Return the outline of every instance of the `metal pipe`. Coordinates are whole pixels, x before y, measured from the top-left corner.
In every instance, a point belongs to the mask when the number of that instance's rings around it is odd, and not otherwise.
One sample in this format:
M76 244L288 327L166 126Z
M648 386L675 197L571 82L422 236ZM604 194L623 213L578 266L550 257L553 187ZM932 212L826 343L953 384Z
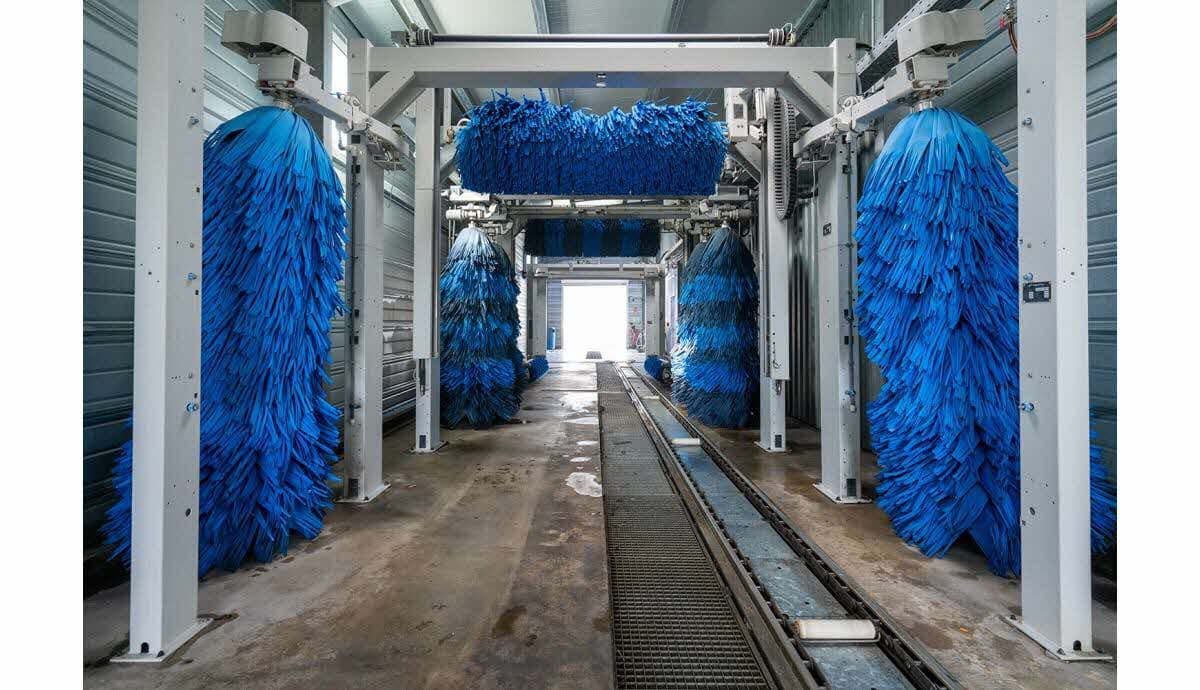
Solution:
M433 44L444 43L601 43L609 42L632 43L698 43L719 42L768 43L768 33L759 34L431 34Z

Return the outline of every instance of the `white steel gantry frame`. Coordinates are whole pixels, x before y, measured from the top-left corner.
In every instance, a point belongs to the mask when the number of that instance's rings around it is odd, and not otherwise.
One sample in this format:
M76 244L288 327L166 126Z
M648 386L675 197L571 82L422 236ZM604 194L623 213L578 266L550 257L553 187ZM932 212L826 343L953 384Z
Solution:
M115 661L160 661L200 631L207 621L197 618L201 311L203 89L203 4L139 2L135 272L133 446L129 653Z
M1084 7L1061 0L1027 15L1018 67L1020 179L1021 360L1022 618L1012 622L1064 661L1101 658L1092 649L1089 550L1086 203ZM129 662L163 659L204 625L197 617L199 395L203 52L203 12L198 4L139 3L139 80L134 391L134 469ZM376 281L383 192L375 143L404 148L388 124L426 89L445 87L589 87L603 74L608 86L778 88L808 119L819 122L835 112L845 116L814 127L796 146L800 151L828 131L839 131L877 105L870 100L842 109L842 97L853 92L853 65L846 70L843 39L826 48L773 47L749 44L483 44L377 49L360 40L351 44L352 91L363 109L318 91L320 82L303 72L292 88L305 105L349 129L356 166L354 267L356 321L351 403L357 427L346 434L347 454L364 500L382 487L378 390L382 375L380 333L382 279ZM837 387L822 376L822 417L834 439L822 432L822 484L833 498L858 466L856 392L843 386L854 379L853 269L854 137L835 137L834 153L819 175L819 245L822 370L838 370ZM417 448L438 446L436 267L441 179L437 92L429 91L417 106L417 281L414 351L425 373L426 389L418 398ZM545 354L545 279L535 279L532 314L531 355ZM832 74L832 89L817 73ZM885 89L882 100L898 101Z
M789 220L780 217L775 207L777 197L782 198L786 192L778 188L783 179L772 173L780 169L789 174L791 162L790 142L780 141L788 135L778 121L785 116L784 108L776 106L776 100L783 97L776 89L763 89L756 101L765 106L765 113L756 113L758 118L766 118L766 140L762 148L757 225L759 304L759 409L760 431L757 445L766 452L781 453L786 450L786 410L785 387L790 375L790 329L789 276L791 254ZM745 146L748 142L740 142L734 146Z
M857 190L857 135L844 134L833 137L830 160L817 171L816 184L820 191L814 206L817 228L818 336L821 419L821 481L815 485L820 492L837 503L859 503L868 501L861 496L861 441L857 391L860 369L857 325L854 318L857 256L853 235L856 222ZM832 104L835 108L847 98L857 93L854 39L837 39L833 42L834 60Z
M383 193L381 165L397 162L409 149L389 124L418 98L416 140L414 350L425 385L417 393L416 450L434 450L440 444L438 382L436 262L440 237L440 111L434 89L460 87L590 87L602 76L609 86L676 88L775 87L807 118L816 122L831 116L832 90L820 75L831 71L835 59L831 48L770 46L764 43L454 44L401 48L376 48L359 39L350 44L351 100L332 97L308 71L302 48L290 49L293 40L265 41L255 31L279 27L286 15L268 10L261 18L225 16L241 33L221 43L250 56L259 67L259 88L277 98L329 117L349 133L354 173L353 313L357 347L352 346L348 401L355 423L345 436L349 476L357 479L357 500L367 500L382 490L381 411L382 343L382 281L380 277ZM201 628L197 610L200 299L203 54L203 14L199 4L140 3L139 84L139 158L135 351L135 447L131 597L131 659L163 659ZM532 310L531 356L545 353L545 312ZM545 280L537 280L530 301L544 300Z
M366 98L359 99L372 117L388 123L417 101L418 118L416 152L416 233L418 271L425 265L421 248L424 241L435 247L440 227L440 179L435 174L428 188L426 169L437 170L437 136L430 138L429 125L421 122L421 96L425 91L449 88L593 88L599 79L611 87L707 88L775 88L811 121L823 121L837 109L834 90L820 75L831 73L836 60L834 47L787 47L747 43L436 43L430 46L366 47L368 72L379 75ZM545 278L532 277L528 291L530 328L528 357L545 355ZM414 446L421 453L424 442L435 448L439 435L436 385L423 398L419 395ZM414 349L418 333L436 333L436 289L430 294L418 287L414 299ZM774 343L774 359L784 366L772 375L786 377L789 358L786 328ZM783 251L775 276L781 280L780 304L786 305L787 254ZM426 371L436 367L436 344L413 355L428 363ZM780 379L778 422L782 426L782 383ZM441 130L434 124L432 134Z
M1020 52L1017 57L1019 193L1020 348L1021 526L1021 618L1005 618L1044 647L1048 654L1065 662L1109 659L1093 650L1091 605L1088 300L1086 165L1086 4L1058 0L1025 8L1020 18Z

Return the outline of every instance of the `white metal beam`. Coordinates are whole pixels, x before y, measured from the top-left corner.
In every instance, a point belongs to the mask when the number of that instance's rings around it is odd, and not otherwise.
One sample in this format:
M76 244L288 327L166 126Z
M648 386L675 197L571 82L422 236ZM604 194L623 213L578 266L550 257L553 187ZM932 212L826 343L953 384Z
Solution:
M416 100L414 224L413 356L416 361L417 387L414 452L429 453L441 448L440 417L439 294L441 219L440 119L444 94L442 89L426 89Z
M346 319L346 382L344 420L344 455L342 500L357 503L370 501L388 487L382 474L383 292L383 171L362 143L350 145L348 180L351 202L350 251L346 278L349 312ZM362 39L354 39L351 46L349 90L352 95L360 99L367 94L369 82Z
M645 337L644 354L648 356L659 356L663 355L662 338L663 334L662 279L657 277L652 278L648 277L644 281L644 332Z
M139 7L135 280L132 508L129 654L120 661L160 661L193 636L206 621L197 619L198 530L202 239L203 47L203 4L140 2Z
M424 87L504 88L593 88L601 72L608 88L676 88L779 87L800 111L817 122L832 114L829 85L816 73L831 71L834 56L829 47L782 47L742 43L661 44L649 43L572 44L482 43L460 44L447 43L421 47L375 47L370 50L370 71L387 73L371 88L372 114L385 122L402 113Z
M770 88L766 94L767 138L762 154L758 231L759 315L759 348L760 370L759 395L760 448L769 452L784 452L786 448L785 383L790 377L790 309L788 292L790 260L789 225L787 220L779 218L773 207L773 199L783 191L777 188L781 181L771 172L778 166L790 166L790 143L785 141L777 141L777 137L786 136L774 120L781 115L775 105L783 95Z
M527 300L527 317L529 321L527 355L531 359L537 356L545 356L547 351L548 321L547 305L548 279L544 277L537 277L533 270L527 270L526 288Z
M1021 502L1022 618L1013 623L1062 661L1107 658L1092 651L1090 527L1086 167L1086 87L1085 3L1066 0L1025 7L1020 17L1020 53L1018 59L1019 241L1019 268L1022 284L1020 308Z
M854 314L857 257L853 234L856 222L857 184L857 137L842 135L835 137L831 160L818 171L817 225L820 234L817 239L817 261L821 427L821 481L815 487L836 503L862 503L860 474L861 448L859 405L859 357L858 334ZM854 70L855 41L851 39L835 39L834 45L837 62L833 78L834 103L856 93L856 74Z

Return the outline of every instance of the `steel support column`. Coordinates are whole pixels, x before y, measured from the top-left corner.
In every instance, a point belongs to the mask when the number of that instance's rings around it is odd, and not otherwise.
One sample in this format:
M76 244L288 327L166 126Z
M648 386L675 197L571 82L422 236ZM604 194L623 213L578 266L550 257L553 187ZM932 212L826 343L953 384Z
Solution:
M349 179L352 185L352 231L350 240L349 305L351 309L346 330L347 380L345 419L345 455L343 500L351 502L368 502L388 487L382 475L383 291L383 169L373 162L362 146L352 146Z
M645 339L644 352L645 356L661 356L663 352L663 291L661 278L645 278L644 283L644 329Z
M382 473L383 237L384 233L382 216L384 192L382 168L373 162L365 146L352 140L349 153L347 177L351 216L348 263L346 273L347 301L350 310L346 317L346 386L344 420L344 454L342 500L355 503L370 501L388 487ZM355 39L350 46L350 91L357 98L366 98L370 91L365 59L365 39Z
M664 279L663 317L664 325L664 352L670 354L677 341L677 313L679 273L679 265L673 260L668 266L666 275Z
M547 301L548 279L535 276L533 270L527 270L527 316L529 323L527 357L532 358L538 356L545 356L547 352L548 323Z
M414 227L414 289L413 356L416 361L417 390L414 451L418 453L432 452L443 446L440 429L439 289L440 259L439 244L441 236L440 161L440 120L444 95L443 90L430 88L423 91L416 99Z
M829 159L818 172L817 227L817 262L821 428L821 480L815 487L836 503L862 503L860 475L861 447L859 405L859 347L854 311L857 257L853 234L856 221L857 171L856 138L838 136ZM834 108L846 97L856 94L855 45L853 39L836 39L833 43L835 58L833 78Z
M787 170L791 163L791 142L779 140L784 131L775 120L783 111L774 107L775 100L783 97L772 88L766 92L767 140L764 147L759 200L758 234L759 314L759 359L760 363L759 406L760 432L759 447L769 452L782 452L786 450L785 382L790 378L790 320L788 291L790 260L788 221L779 217L773 200L784 194L782 177L772 174L778 169Z
M139 6L135 284L132 505L129 654L117 661L160 661L193 636L206 621L197 619L198 524L202 243L203 44L204 30L203 4L140 2Z
M1022 618L1011 621L1058 659L1070 661L1109 658L1093 652L1090 565L1089 422L1086 177L1086 60L1084 3L1061 0L1025 9L1020 18L1021 51L1018 60L1019 235L1020 306L1021 500Z

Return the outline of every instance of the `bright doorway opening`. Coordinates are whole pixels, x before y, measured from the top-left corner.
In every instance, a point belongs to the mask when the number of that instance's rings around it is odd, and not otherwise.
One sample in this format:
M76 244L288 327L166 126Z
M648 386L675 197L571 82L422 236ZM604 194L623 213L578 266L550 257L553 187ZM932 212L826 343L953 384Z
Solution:
M603 360L627 360L628 317L627 312L627 284L623 281L590 282L584 281L563 281L563 304L561 341L563 346L563 359L567 361L585 360L590 351L599 351Z

